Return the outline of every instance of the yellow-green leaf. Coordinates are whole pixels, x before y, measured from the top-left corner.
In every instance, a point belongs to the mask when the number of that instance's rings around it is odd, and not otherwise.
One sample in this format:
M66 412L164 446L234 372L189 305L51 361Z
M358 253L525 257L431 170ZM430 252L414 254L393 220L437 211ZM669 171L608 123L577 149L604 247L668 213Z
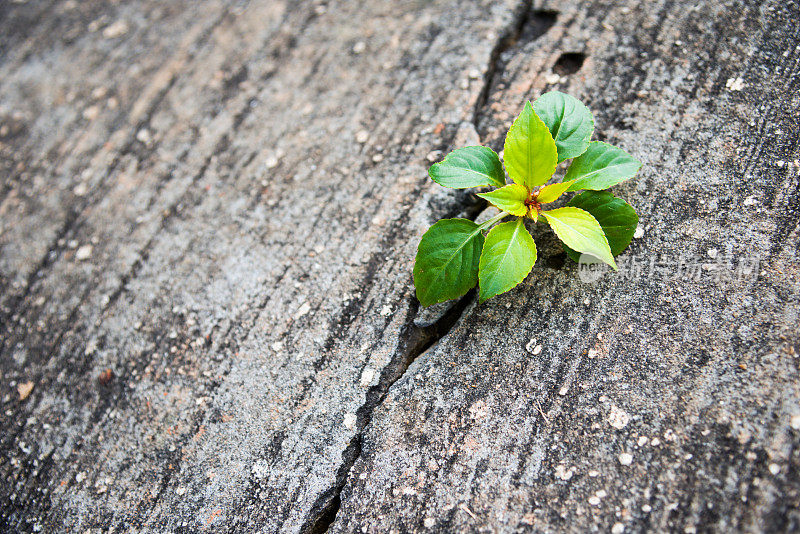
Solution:
M606 237L598 221L590 213L575 207L564 207L553 210L542 212L551 227L561 241L573 250L594 256L608 264L615 269L617 268Z
M510 184L490 192L476 195L487 200L499 209L512 215L523 216L527 213L527 207L525 204L528 194L528 190L523 186L518 184Z
M553 202L560 197L563 193L567 191L574 182L570 181L568 182L559 182L545 186L538 192L537 201L542 204Z
M531 189L547 182L554 173L558 160L556 145L546 124L536 115L530 102L526 102L523 110L513 123L506 137L504 148L504 160L508 174L515 182Z
M530 272L536 260L537 255L535 243L525 227L523 217L516 221L499 224L490 231L486 238L480 259L479 270L479 298L480 302L511 289L520 283Z

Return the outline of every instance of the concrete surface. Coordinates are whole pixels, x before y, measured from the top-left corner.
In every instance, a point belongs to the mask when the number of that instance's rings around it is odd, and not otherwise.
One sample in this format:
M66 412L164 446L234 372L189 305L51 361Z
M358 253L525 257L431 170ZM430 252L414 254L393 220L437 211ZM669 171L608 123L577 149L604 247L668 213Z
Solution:
M800 161L800 5L795 1L497 2L118 1L27 1L0 4L0 530L16 532L488 532L791 531L800 529L800 275ZM541 256L521 287L479 306L474 296L424 312L414 298L411 270L418 239L431 223L445 216L486 217L474 195L442 189L427 179L426 169L443 151L478 140L496 148L524 101L552 88L584 100L596 116L596 138L620 145L645 163L638 178L614 189L640 212L641 232L621 259L633 268L584 284L545 225L532 226Z

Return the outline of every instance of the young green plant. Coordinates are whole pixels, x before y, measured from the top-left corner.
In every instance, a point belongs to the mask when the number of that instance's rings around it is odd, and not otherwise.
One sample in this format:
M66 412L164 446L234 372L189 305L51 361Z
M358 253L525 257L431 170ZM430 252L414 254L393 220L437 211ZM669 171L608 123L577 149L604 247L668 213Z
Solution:
M414 280L418 299L425 306L461 297L478 283L480 302L508 291L520 283L530 273L537 257L536 244L525 226L525 218L538 222L541 216L561 241L568 256L577 262L582 253L592 256L616 269L615 257L629 245L638 223L638 215L629 204L604 190L634 176L641 166L640 162L621 149L600 141L589 142L595 126L589 109L575 98L556 91L544 94L533 103L527 102L506 136L504 148L505 170L497 154L488 147L471 146L455 150L429 169L430 178L442 186L459 189L490 186L497 189L479 195L501 211L498 215L481 224L467 219L443 219L434 224L423 236L418 248L414 270ZM542 209L566 193L585 189L564 206L554 209ZM553 175L558 164L568 159L572 160L562 180L546 185ZM516 217L511 222L500 222L507 217ZM506 171L513 182L507 184Z

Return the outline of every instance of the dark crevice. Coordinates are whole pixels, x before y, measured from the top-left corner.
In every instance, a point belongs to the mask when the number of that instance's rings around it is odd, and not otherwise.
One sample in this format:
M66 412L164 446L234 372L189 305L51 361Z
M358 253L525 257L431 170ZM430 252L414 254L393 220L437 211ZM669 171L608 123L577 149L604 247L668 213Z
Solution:
M586 58L586 54L579 52L570 52L568 53L562 53L552 68L553 72L561 76L571 75L579 71L583 64Z
M405 373L413 362L449 333L475 299L477 291L473 288L431 325L422 327L414 325L414 320L419 311L419 302L412 296L405 324L400 336L400 344L390 364L385 367L378 384L367 392L365 401L357 412L356 427L357 431L342 454L342 462L337 470L335 485L318 496L300 530L301 534L320 534L328 531L335 520L341 505L341 494L347 482L352 468L361 455L363 436L372 419L374 410L382 404L391 388ZM529 42L541 36L555 24L557 13L553 11L532 10L532 0L524 0L516 11L513 21L492 49L482 88L479 94L473 114L472 123L477 127L487 105L496 74L506 67L501 55L524 39ZM478 202L462 197L456 197L457 201L452 211L459 212L461 216L475 221L488 205L486 201Z
M363 435L372 418L375 409L383 403L391 387L400 379L415 360L448 334L475 298L477 290L473 289L464 296L436 322L430 326L422 328L413 325L413 319L418 312L419 304L413 296L409 309L406 324L401 335L401 343L391 363L384 369L379 383L367 392L365 402L357 412L357 432L342 455L342 462L336 474L336 484L317 498L300 532L304 534L320 534L326 532L333 523L341 503L341 495L351 470L361 453Z
M488 102L495 80L496 75L504 69L506 63L503 59L503 54L510 49L524 42L532 42L546 33L557 21L558 12L550 10L533 10L531 0L524 0L515 15L514 21L500 38L491 52L487 70L484 76L484 83L475 105L472 122L477 127Z

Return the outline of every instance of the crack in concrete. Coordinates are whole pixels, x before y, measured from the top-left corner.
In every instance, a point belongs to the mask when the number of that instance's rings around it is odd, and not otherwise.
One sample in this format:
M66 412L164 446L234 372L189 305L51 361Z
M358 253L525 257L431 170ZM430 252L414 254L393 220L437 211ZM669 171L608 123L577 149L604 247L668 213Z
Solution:
M413 297L401 336L400 347L392 361L384 370L378 384L367 392L365 403L357 410L356 433L342 455L342 461L337 471L335 485L318 496L300 529L302 534L321 534L328 531L333 524L341 504L341 494L349 478L350 472L360 456L364 432L370 423L375 409L383 404L392 386L403 377L412 363L449 333L475 299L476 290L472 289L430 326L421 327L413 324L420 305ZM525 29L537 17L531 0L523 0L514 15L512 22L498 39L490 54L488 67L484 75L482 87L475 105L471 122L477 129L488 100L498 70L506 66L501 60L502 54L517 44ZM467 208L466 217L474 221L489 204L485 202ZM537 31L531 40L541 37L544 31ZM554 15L549 11L548 16Z

